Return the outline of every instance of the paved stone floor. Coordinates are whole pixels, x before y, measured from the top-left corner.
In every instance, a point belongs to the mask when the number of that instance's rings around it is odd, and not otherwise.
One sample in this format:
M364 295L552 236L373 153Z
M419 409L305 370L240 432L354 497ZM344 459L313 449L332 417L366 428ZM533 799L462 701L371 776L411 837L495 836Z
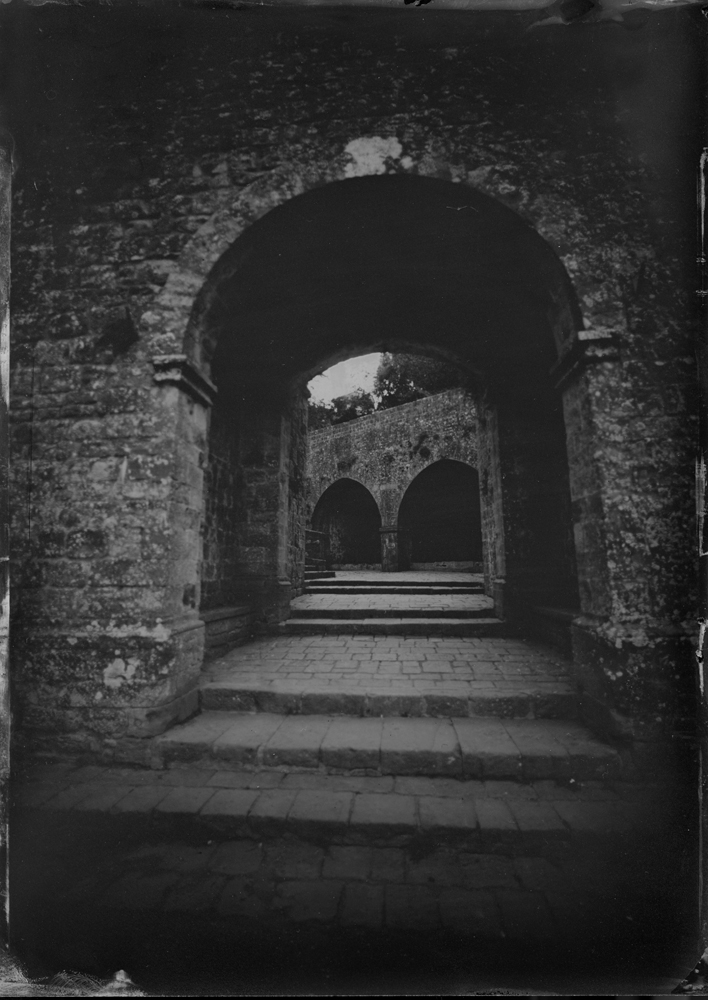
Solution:
M371 569L367 570L336 570L335 582L356 583L371 579L384 581L388 584L395 584L399 582L410 583L432 583L439 585L452 582L468 584L482 582L483 576L479 574L446 570L434 571L419 571L413 570L390 573L384 572L379 569Z
M392 636L283 636L258 639L234 650L207 666L205 677L212 682L226 680L272 686L288 682L307 690L308 686L334 688L342 692L349 690L406 694L420 692L464 695L483 691L516 692L530 687L569 690L568 677L569 663L545 647L516 639L463 637L448 638Z
M348 594L306 594L293 600L291 604L292 614L309 611L326 612L339 612L350 611L359 613L376 611L377 614L389 611L407 612L420 611L429 612L431 617L437 612L455 612L461 616L467 612L485 612L491 616L494 608L494 601L485 595L475 594L384 594Z
M481 991L573 993L573 977L606 968L612 985L632 968L652 994L682 978L695 961L695 802L692 793L620 781L613 749L596 743L572 718L575 697L566 660L541 645L502 637L284 636L257 639L210 664L205 673L202 715L173 730L154 769L60 762L14 768L11 810L10 891L13 946L33 975L50 975L64 968L104 976L124 967L138 984L166 995L430 994ZM429 577L437 584L442 574L396 574L397 579ZM215 974L220 985L201 988Z
M150 817L152 821L198 820L201 827L233 831L253 837L290 830L302 834L321 828L329 842L407 843L431 833L439 843L454 842L514 855L522 854L530 843L537 853L552 857L567 850L570 841L589 841L605 835L636 836L663 802L660 789L615 781L609 784L593 779L563 784L547 778L523 783L511 780L468 780L413 775L361 776L283 769L226 769L174 766L166 770L58 765L28 771L14 801L22 808L40 809L45 816L62 814L85 819L112 817L117 821Z
M109 975L125 967L139 985L173 983L166 995L190 995L189 978L204 979L220 968L244 994L262 993L268 981L272 995L303 992L308 976L314 993L365 992L436 993L435 977L457 994L465 978L478 988L538 984L545 982L539 971L580 975L601 967L640 970L650 983L676 965L678 975L685 974L677 957L690 952L694 917L689 865L680 878L679 840L667 830L659 841L639 844L636 839L563 844L544 854L473 850L467 843L440 843L436 837L384 843L336 844L329 837L257 834L237 836L214 828L155 823L155 811L101 817L81 807L100 769L58 766L26 773L16 785L18 791L31 785L81 786L70 808L40 809L14 804L10 883L14 945L33 975L48 975L62 968ZM160 792L218 790L220 780L234 786L235 773L176 770L154 773L127 769L113 775L114 785L162 786ZM619 802L625 794L590 783L579 793L539 781L527 790L532 802ZM267 797L273 782L296 784L319 776L250 772L240 783ZM502 801L506 783L487 782L476 789L476 800ZM420 782L400 778L400 795L425 792ZM685 818L676 816L677 834ZM366 989L367 977L379 987Z

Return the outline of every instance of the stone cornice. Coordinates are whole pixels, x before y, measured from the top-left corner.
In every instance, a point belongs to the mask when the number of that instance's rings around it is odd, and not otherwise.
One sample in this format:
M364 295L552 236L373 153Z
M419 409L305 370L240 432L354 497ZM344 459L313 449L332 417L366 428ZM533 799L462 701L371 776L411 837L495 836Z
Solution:
M152 358L154 368L153 381L159 385L174 385L205 407L209 407L213 404L218 390L208 377L201 372L184 354L160 355Z
M579 331L566 347L557 363L552 367L550 373L556 388L562 390L571 382L578 378L587 367L594 364L619 360L619 349L617 335L611 331L603 329L589 329Z

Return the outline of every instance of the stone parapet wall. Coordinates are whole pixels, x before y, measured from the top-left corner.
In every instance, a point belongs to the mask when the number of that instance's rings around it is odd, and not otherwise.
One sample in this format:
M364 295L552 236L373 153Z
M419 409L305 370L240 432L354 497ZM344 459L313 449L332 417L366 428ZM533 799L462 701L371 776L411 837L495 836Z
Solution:
M307 489L307 505L309 518L321 494L334 482L342 478L352 478L364 485L374 496L385 524L395 524L400 503L407 488L421 471L440 459L451 459L477 467L476 411L473 396L463 389L454 389L314 432L308 434Z

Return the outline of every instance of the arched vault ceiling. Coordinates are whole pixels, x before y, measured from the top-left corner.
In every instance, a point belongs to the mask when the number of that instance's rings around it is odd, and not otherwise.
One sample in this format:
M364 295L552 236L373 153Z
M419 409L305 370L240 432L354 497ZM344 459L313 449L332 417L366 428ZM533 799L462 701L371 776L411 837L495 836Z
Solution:
M214 354L215 377L237 377L236 368L259 366L280 378L289 379L352 342L397 341L427 344L452 354L481 372L547 372L558 356L554 334L562 323L580 325L580 318L567 275L553 251L523 219L494 200L465 185L405 175L363 178L329 184L292 199L265 215L242 235L216 266L197 305L195 319L201 328L206 361Z

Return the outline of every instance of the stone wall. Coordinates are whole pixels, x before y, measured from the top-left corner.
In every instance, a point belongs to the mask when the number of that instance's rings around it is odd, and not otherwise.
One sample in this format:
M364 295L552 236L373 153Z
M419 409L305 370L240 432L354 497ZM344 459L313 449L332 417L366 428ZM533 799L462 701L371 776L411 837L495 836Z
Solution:
M384 525L395 526L401 501L412 480L424 469L442 459L451 459L477 467L476 411L472 394L457 388L338 425L311 432L309 438L307 496L309 518L322 493L333 483L342 478L354 479L366 487L377 501Z
M213 318L225 274L232 298L249 259L241 241L297 196L372 174L434 178L471 193L469 204L446 201L461 226L491 200L523 222L548 248L524 274L531 287L521 326L528 333L535 294L541 287L557 349L552 383L563 400L569 487L582 614L574 624L576 667L589 711L600 721L617 711L636 734L678 726L693 679L690 641L695 611L693 464L696 432L693 333L694 183L680 171L694 160L691 102L695 26L687 10L658 12L637 32L606 23L530 27L537 11L505 15L449 11L183 8L97 7L88 19L67 6L4 7L15 44L10 116L19 152L13 219L12 475L13 681L18 728L52 733L53 744L95 748L126 747L191 711L205 644L200 609L242 595L266 624L279 616L299 583L303 557L292 528L301 519L304 428L286 391L345 356L409 343L410 329L427 316L426 342L501 344L503 331L490 314L460 310L451 333L440 302L426 312L409 306L438 246L409 247L401 266L412 283L375 330L379 308L333 334L324 293L291 310L284 292L261 291L261 312L283 303L276 333L271 319L249 329L227 295L227 318ZM504 385L532 383L523 349L529 333L496 370L486 427L498 426L498 474L484 516L504 542L486 574L523 590L528 537L519 426L524 412ZM215 398L210 377L221 395L241 399L239 500L230 507L225 430L215 415L211 460L208 412ZM217 364L223 321L234 346ZM509 306L512 286L506 284L494 308ZM277 254L259 273L266 279L276 272ZM237 538L238 557L216 550Z
M203 561L201 578L202 582L200 610L208 611L235 603L238 593L239 527L243 520L241 478L243 474L240 459L238 414L217 404L211 411L210 444L205 471L205 507L203 527Z
M288 512L287 533L287 559L283 576L289 582L293 596L301 593L304 585L305 547L305 526L307 517L306 500L306 467L308 443L307 434L307 423L308 419L307 400L305 393L300 393L293 403L290 413L290 439L287 451L287 463L285 472L287 476L287 508Z

